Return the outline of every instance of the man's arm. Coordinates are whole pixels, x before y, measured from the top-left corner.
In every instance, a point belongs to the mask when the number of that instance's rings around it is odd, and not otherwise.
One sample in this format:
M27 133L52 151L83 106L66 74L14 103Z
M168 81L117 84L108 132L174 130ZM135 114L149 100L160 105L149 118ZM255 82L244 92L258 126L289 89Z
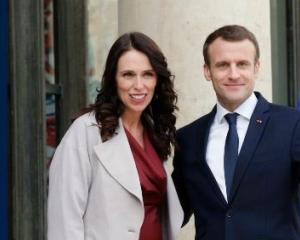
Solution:
M292 152L291 150L292 157L293 171L297 178L299 184L300 182L300 118L297 123L293 132L292 145Z
M184 211L184 217L183 226L188 222L192 214L192 210L190 206L190 202L188 196L186 188L186 184L184 174L183 172L184 168L183 169L184 160L182 156L182 152L180 148L184 145L180 145L180 141L178 141L179 146L175 152L173 163L174 169L172 175L173 180L176 188L177 193Z

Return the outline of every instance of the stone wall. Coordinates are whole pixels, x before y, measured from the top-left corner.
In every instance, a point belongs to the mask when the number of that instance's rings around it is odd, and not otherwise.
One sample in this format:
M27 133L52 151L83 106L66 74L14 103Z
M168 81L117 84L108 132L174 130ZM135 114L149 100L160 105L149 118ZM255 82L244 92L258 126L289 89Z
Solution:
M210 82L206 81L203 75L203 65L202 48L204 41L208 34L217 28L227 24L239 24L245 26L257 36L261 50L261 71L256 86L256 90L260 91L268 100L272 100L271 52L270 15L270 2L258 0L245 1L241 0L213 0L207 1L191 0L187 1L177 0L96 0L89 0L90 9L89 27L95 55L96 72L99 77L103 68L103 62L106 57L109 47L119 34L129 31L141 31L148 35L156 41L166 56L171 70L176 75L175 84L179 99L179 107L177 127L181 127L211 110L215 102L215 95ZM185 227L178 240L194 239L193 219L190 224Z

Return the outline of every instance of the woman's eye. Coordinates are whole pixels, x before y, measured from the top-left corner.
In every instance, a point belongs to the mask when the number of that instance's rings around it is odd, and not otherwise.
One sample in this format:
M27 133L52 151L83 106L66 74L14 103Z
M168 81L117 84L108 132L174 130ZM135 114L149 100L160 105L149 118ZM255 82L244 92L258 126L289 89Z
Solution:
M134 74L130 72L127 72L123 74L123 77L126 78L130 78L134 77Z
M154 75L154 73L152 72L147 72L144 74L145 78L152 78Z

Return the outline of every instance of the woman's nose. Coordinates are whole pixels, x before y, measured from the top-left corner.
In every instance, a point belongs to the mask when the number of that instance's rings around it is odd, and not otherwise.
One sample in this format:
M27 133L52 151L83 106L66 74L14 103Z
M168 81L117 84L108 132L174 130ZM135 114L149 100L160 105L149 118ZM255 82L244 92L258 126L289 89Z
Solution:
M134 87L137 89L139 89L143 87L143 80L141 76L136 76L135 82L134 83Z

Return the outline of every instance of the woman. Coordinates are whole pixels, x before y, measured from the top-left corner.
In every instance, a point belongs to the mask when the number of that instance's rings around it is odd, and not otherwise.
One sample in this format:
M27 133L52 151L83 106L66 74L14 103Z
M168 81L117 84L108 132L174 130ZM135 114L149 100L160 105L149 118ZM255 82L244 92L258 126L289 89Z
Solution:
M165 161L171 152L171 146L175 144L175 114L177 97L173 89L172 76L167 67L167 62L157 45L148 36L135 32L122 35L113 45L108 55L102 81L102 85L97 97L96 102L87 109L87 113L76 119L65 135L57 149L51 164L49 178L48 223L48 240L130 240L173 240L181 227L183 215L170 175L165 170Z

